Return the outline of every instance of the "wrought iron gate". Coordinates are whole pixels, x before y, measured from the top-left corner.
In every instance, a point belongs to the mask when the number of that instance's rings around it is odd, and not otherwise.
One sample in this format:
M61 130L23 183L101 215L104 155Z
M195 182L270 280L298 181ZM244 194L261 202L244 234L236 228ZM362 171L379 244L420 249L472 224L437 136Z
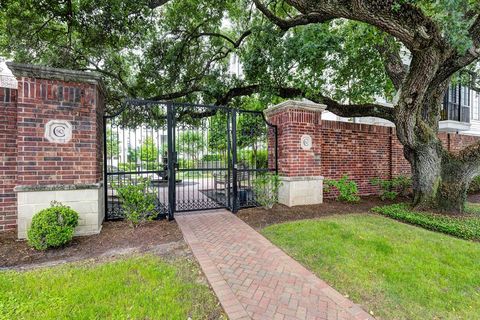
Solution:
M262 112L233 109L217 106L138 100L129 100L118 113L104 116L104 160L105 202L106 218L110 220L124 218L122 203L118 195L118 187L137 184L141 181L148 181L149 192L155 194L155 209L159 217L167 217L173 220L175 212L182 212L222 208L226 208L234 212L241 208L257 206L256 195L256 180L260 175L277 172L277 128L266 121Z

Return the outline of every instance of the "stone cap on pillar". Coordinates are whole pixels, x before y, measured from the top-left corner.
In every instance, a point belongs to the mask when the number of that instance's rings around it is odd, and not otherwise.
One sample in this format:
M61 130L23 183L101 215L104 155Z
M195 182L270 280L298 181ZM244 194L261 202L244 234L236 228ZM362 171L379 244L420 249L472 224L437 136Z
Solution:
M296 101L298 100L288 100L281 103L268 108L263 112L267 118L272 115L285 110L293 109L317 112L321 113L325 110L327 106L323 104L319 104L308 100Z
M89 72L65 69L34 65L10 62L5 63L16 78L22 77L35 78L39 79L54 80L69 82L89 83L96 85L105 96L105 87L102 79L100 75L94 72Z

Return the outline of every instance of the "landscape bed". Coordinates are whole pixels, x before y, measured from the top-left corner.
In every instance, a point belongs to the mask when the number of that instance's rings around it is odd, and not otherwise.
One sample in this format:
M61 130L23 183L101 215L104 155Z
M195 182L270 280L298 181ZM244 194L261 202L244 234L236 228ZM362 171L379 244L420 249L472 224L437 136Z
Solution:
M480 243L468 241L405 224L384 217L372 215L342 215L313 220L306 220L274 225L265 228L262 232L266 237L331 285L380 319L477 319L480 308Z
M373 212L404 222L422 227L426 229L451 235L463 239L479 241L480 239L480 205L469 203L466 206L465 213L457 215L449 215L430 212L412 210L408 204L404 203L399 203L397 204L376 207L372 209Z

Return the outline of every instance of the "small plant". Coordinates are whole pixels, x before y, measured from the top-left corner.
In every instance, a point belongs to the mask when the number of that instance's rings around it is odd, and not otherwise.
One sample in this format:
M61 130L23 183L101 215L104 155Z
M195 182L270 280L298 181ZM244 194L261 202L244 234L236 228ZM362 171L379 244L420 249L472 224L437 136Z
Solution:
M480 176L476 176L471 182L469 187L468 192L470 194L475 194L480 192Z
M152 220L156 218L158 214L155 210L155 206L156 198L155 193L150 190L150 180L141 178L136 185L130 184L122 186L114 186L120 199L125 215L126 220L130 221L133 227L137 227L140 223Z
M386 179L376 178L371 179L370 183L374 186L379 186L381 190L380 196L383 201L387 199L392 200L396 199L398 195L406 197L411 186L411 178L404 176L397 176L390 180Z
M353 203L357 202L361 199L358 195L358 188L357 183L349 178L348 175L344 175L338 180L331 180L329 179L325 180L325 192L330 192L332 187L338 191L339 195L337 196L337 200L347 202Z
M73 209L58 202L53 201L50 208L44 209L33 216L31 226L27 233L27 236L29 245L38 250L44 250L53 247L59 247L71 241L73 237L75 227L78 225L79 214Z
M255 199L261 206L267 209L271 209L274 204L278 202L278 191L281 185L281 182L278 175L274 174L261 174L254 180L253 185Z

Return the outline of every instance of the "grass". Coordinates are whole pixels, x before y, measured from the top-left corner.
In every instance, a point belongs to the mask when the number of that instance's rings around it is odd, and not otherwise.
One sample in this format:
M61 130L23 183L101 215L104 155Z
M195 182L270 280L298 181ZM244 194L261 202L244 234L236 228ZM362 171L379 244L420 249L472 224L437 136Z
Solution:
M440 232L461 238L471 240L480 240L480 206L477 204L467 204L466 209L467 215L463 215L458 217L411 210L408 204L402 203L372 208L372 211L397 220L420 226L426 229Z
M264 235L335 288L382 319L480 319L480 244L459 239L436 233L379 216L369 215L346 215L316 220L307 220L270 226L263 230Z
M199 270L195 264L185 259L169 262L163 261L157 257L148 255L140 257L128 258L102 264L69 264L57 267L36 269L24 272L16 272L12 271L0 272L0 319L132 319L205 319L220 318L221 310L214 295L207 286L199 281Z

